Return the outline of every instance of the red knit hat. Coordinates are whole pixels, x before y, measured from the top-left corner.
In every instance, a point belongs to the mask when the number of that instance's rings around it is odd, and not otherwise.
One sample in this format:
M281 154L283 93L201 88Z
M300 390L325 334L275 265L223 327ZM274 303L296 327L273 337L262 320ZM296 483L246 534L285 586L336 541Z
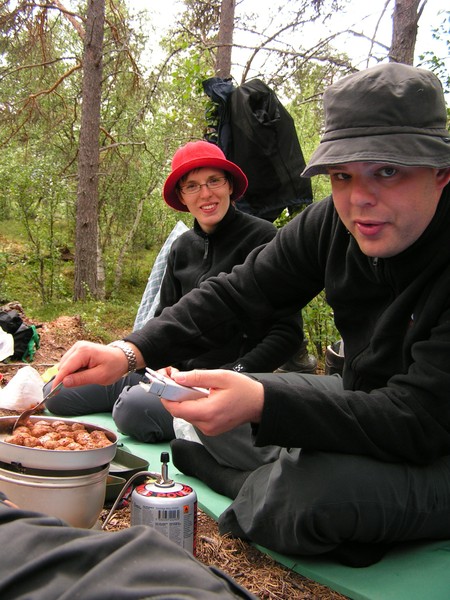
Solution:
M167 178L163 188L163 197L166 203L176 210L181 211L188 212L187 207L180 202L176 189L176 185L182 176L195 169L210 167L215 167L223 170L231 174L233 182L233 191L230 198L232 200L238 200L246 191L248 184L247 178L243 172L237 165L232 162L227 160L224 154L220 148L214 144L206 141L198 141L188 143L176 151L172 160L172 170Z

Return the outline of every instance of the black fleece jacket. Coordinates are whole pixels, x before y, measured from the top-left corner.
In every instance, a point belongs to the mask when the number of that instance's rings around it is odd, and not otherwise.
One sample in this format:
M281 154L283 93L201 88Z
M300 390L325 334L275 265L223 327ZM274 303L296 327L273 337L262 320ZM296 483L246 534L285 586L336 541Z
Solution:
M165 307L170 307L191 290L199 287L202 282L221 273L229 273L235 265L242 264L253 249L272 240L278 231L273 224L264 220L241 212L230 204L229 210L212 234L206 234L195 220L193 228L180 236L173 244L169 253L166 271L160 288L160 304L154 315L159 316ZM205 368L235 368L242 371L272 371L283 363L295 353L303 339L300 315L297 310L296 316L278 319L275 323L258 323L254 326L234 323L222 326L220 344L210 347L196 356L189 356L183 360L173 364L182 369ZM175 335L170 342L177 346L178 340Z
M344 392L332 394L308 387L280 384L261 377L265 390L265 401L262 419L256 430L256 444L261 445L272 444L325 451L364 454L386 461L406 461L424 465L450 453L450 185L444 191L432 222L416 242L397 256L376 260L364 255L337 215L330 197L309 207L281 230L273 241L252 253L241 267L236 268L232 274L212 279L148 325L134 341L150 364L156 356L164 363L174 354L169 344L160 345L161 336L169 338L175 330L178 338L176 353L180 358L185 354L189 339L195 338L199 351L204 344L215 342L217 330L217 314L225 324L238 320L261 319L288 314L303 307L321 290L325 290L345 346ZM187 323L182 317L187 313L193 315Z

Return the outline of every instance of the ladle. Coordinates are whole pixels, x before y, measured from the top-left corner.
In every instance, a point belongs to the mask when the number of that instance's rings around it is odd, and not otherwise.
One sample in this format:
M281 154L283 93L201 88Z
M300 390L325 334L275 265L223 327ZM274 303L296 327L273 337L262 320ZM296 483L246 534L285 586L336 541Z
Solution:
M17 419L13 425L12 432L19 426L25 424L30 416L42 406L49 398L54 396L59 390L63 384L61 381L58 385L47 394L45 396L40 402L33 407L22 412Z

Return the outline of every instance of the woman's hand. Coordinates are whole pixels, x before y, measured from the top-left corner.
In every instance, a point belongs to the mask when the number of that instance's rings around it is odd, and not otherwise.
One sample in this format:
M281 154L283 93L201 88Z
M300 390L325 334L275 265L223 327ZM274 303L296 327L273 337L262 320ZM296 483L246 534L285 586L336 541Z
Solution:
M165 376L173 379L173 375L176 373L180 372L179 371L178 369L172 366L168 366L157 370L157 372Z
M65 387L73 387L90 384L108 385L115 382L128 371L128 361L124 353L120 348L84 341L78 341L63 356L59 364L58 372L54 378L52 388L62 381ZM132 345L139 363L143 363L142 356L138 350Z
M264 401L264 389L262 384L245 375L231 371L219 369L221 370L196 370L188 372L174 372L170 375L178 384L194 387L210 388L210 397L192 401L176 402L162 399L163 405L172 415L186 420L202 431L206 435L218 435L247 422L260 422Z

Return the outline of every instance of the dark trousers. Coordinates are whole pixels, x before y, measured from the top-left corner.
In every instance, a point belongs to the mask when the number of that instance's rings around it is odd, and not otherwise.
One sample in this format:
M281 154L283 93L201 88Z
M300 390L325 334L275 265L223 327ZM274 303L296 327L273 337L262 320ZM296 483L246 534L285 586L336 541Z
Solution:
M106 532L68 527L58 519L11 508L0 501L0 546L4 549L0 563L0 599L5 600L72 600L76 598L87 600L140 600L144 598L200 600L219 599L256 598L217 569L206 567L184 550L149 526L137 526L118 532Z
M386 463L365 456L283 449L277 459L258 468L249 475L234 502L219 518L220 533L231 533L283 553L314 555L328 552L348 541L371 543L450 538L450 457L442 458L431 465L420 466L403 463ZM339 376L321 376L296 373L290 374L260 376L281 378L288 382L302 379L305 385L328 386L333 390L342 389L342 382Z

